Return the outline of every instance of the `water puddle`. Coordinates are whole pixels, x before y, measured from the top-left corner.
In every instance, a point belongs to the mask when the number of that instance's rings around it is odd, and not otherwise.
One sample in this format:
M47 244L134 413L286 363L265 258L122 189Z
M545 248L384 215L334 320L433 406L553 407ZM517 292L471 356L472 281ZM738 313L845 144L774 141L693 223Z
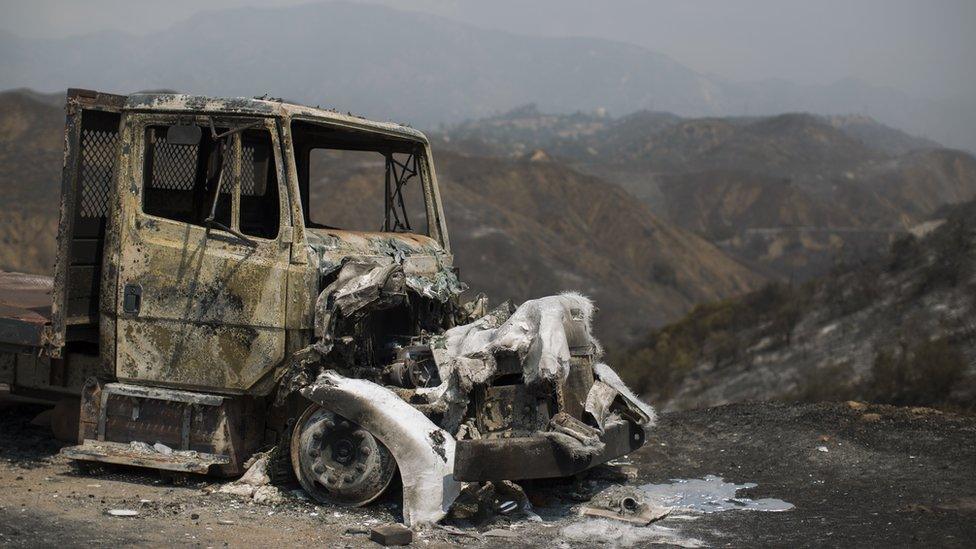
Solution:
M709 513L733 510L745 510L775 512L787 511L795 507L791 504L783 500L771 498L754 499L735 497L739 490L757 487L755 483L734 484L726 482L720 476L708 475L702 479L675 479L669 484L646 484L639 488L648 503L666 507L672 507L676 510L685 510L703 513Z

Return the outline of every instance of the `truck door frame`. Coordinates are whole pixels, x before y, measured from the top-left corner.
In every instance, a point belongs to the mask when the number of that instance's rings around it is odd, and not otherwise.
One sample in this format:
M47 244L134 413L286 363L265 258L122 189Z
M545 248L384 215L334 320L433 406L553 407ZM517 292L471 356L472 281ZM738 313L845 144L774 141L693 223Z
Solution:
M131 147L126 173L118 182L123 214L119 232L119 262L116 301L116 377L147 384L233 393L247 393L285 359L285 321L287 305L287 270L291 255L292 227L291 204L286 165L281 149L278 119L255 114L213 113L221 124L244 125L263 120L257 128L267 131L277 180L279 217L278 234L274 239L251 237L254 247L228 232L144 212L146 131L149 126L193 122L206 128L207 115L166 112L140 112L127 114L126 126ZM232 194L232 226L239 220L239 182L235 182ZM139 306L135 312L125 302L138 289ZM239 138L232 150L239 154Z
M51 357L59 359L68 340L97 344L99 340L99 327L103 301L114 293L106 294L106 274L103 270L103 257L109 255L114 202L112 192L118 168L121 114L126 100L125 96L73 88L67 89L60 213L57 241L58 246L53 281L51 319L47 350ZM101 224L97 235L85 234L76 242L77 225L83 216ZM101 170L94 181L85 179L86 171L98 163ZM89 136L97 150L90 154L85 151Z

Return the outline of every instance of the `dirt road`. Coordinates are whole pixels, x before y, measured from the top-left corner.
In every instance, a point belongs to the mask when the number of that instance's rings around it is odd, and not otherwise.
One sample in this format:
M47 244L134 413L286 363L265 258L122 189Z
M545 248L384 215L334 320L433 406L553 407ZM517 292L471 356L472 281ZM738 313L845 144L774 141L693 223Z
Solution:
M525 488L542 521L500 516L491 523L463 528L463 536L438 529L418 533L413 546L434 546L443 544L569 546L676 544L686 546L973 546L976 542L976 420L929 410L839 405L745 404L664 415L646 447L630 457L638 477L627 483L641 494L655 491L649 484L665 485L673 479L702 479L710 474L736 484L756 483L755 487L739 490L736 500L725 503L734 510L706 513L685 508L682 497L672 514L647 528L579 516L581 501L608 485L600 473L569 481L526 483ZM393 497L364 510L314 506L294 495L275 507L253 504L229 495L207 493L214 479L195 479L182 486L169 483L154 473L116 468L97 476L82 475L57 454L59 446L44 429L28 424L38 408L0 407L0 545L76 547L133 545L252 546L375 546L362 531L372 525L396 520L400 508ZM794 506L783 512L750 511L750 501L761 502L774 497ZM138 511L135 517L108 516L112 508ZM507 531L516 538L483 535L491 529ZM678 483L665 491L690 490L691 483Z

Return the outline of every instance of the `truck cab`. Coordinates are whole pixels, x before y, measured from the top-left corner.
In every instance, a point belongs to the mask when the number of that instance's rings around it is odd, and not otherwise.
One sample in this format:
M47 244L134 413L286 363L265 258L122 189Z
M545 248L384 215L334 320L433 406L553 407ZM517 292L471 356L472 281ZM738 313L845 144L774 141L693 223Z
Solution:
M422 133L411 128L271 99L220 99L174 94L115 95L83 90L68 90L57 265L51 282L5 273L0 282L0 379L13 393L72 403L78 411L77 443L63 453L80 462L123 463L179 472L238 475L251 455L270 448L270 460L288 464L302 486L317 500L360 506L380 496L398 470L404 482L405 517L419 523L442 517L460 482L567 475L639 448L654 417L599 360L599 347L588 333L592 306L581 296L565 295L489 312L481 300L463 306L429 144Z

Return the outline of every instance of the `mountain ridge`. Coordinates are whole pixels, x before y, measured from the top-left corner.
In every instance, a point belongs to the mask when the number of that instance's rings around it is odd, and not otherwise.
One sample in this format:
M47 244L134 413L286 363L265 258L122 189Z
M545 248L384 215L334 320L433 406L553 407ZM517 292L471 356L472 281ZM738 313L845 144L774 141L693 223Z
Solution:
M469 121L431 135L438 147L461 151L483 151L501 157L526 158L535 153L620 185L658 215L713 242L750 267L773 278L803 280L826 273L839 262L857 261L879 255L895 240L944 205L966 201L976 195L976 158L963 151L941 148L939 144L884 125L864 115L824 116L805 113L787 113L765 117L719 117L687 118L668 113L641 111L616 119L601 113L546 114L532 104L495 117Z
M976 132L965 97L945 104L919 100L893 90L848 78L825 86L803 86L780 81L738 83L698 72L665 55L637 45L591 37L535 37L484 29L438 16L375 5L332 2L290 6L204 11L161 32L142 35L108 32L51 40L20 38L12 34L0 35L0 88L28 86L45 91L80 86L124 93L139 89L175 88L205 95L252 96L270 92L310 104L322 103L378 118L398 118L423 127L458 122L469 116L485 117L536 100L549 111L569 112L602 108L618 114L644 109L663 110L689 116L727 116L747 112L757 115L800 110L829 114L861 112L869 104L872 116L959 147L976 150Z

